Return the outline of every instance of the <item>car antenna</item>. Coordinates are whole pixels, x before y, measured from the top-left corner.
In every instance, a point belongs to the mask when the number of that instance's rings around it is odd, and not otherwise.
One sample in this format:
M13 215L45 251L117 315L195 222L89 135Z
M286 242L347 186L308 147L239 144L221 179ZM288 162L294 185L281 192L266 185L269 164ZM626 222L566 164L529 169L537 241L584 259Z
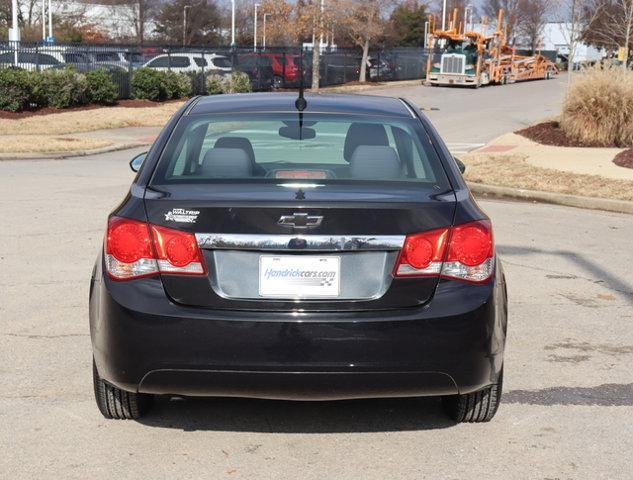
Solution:
M301 47L300 54L300 68L299 91L299 95L295 102L295 106L298 111L301 112L307 108L307 102L304 97L304 74L303 51L303 47Z
M295 102L295 106L298 111L299 119L299 140L302 141L303 115L303 110L305 110L307 106L307 102L304 96L304 75L303 52L303 45L300 51L300 68L299 91L299 95Z

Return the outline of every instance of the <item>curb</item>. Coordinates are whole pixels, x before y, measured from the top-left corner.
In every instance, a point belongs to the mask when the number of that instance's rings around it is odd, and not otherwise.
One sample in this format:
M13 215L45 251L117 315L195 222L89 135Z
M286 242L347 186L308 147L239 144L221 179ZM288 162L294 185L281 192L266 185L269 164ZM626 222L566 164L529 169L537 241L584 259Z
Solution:
M484 197L509 198L569 206L586 209L599 210L621 213L633 214L633 202L629 201L598 198L573 195L542 191L538 191L496 186L474 183L468 183L472 193Z
M110 146L87 150L81 150L61 152L47 152L35 153L13 154L0 154L0 161L23 160L57 160L61 159L86 156L130 149L150 145L149 143L137 142L131 142L133 143L115 144Z

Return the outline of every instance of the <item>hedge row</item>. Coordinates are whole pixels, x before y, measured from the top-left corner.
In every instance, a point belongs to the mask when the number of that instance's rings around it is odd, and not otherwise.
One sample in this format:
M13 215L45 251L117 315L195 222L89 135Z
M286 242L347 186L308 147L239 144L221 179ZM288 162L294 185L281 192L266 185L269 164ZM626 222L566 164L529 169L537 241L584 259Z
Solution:
M250 79L245 73L236 71L227 76L215 74L204 75L195 73L186 74L169 71L160 71L148 68L140 68L134 72L132 83L132 97L139 99L146 99L156 101L162 101L172 99L177 99L191 96L195 87L195 91L200 91L202 86L206 84L206 90L208 94L234 93L243 93L251 91Z
M85 73L80 73L70 68L61 70L51 69L38 72L9 68L0 70L0 110L16 112L31 108L51 107L60 109L92 103L106 105L114 104L118 96L118 87L107 70L96 70ZM205 78L199 74L188 74L154 70L147 68L140 68L134 72L131 84L133 98L160 101L183 98L192 96L194 84L198 92L204 84L209 94L249 92L251 88L249 77L241 72L234 72L227 76L210 75Z
M17 112L30 108L41 108L45 107L64 108L90 103L105 104L114 104L117 98L118 90L109 73L103 70L97 70L82 74L71 69L55 70L47 70L36 72L9 68L0 70L0 110Z

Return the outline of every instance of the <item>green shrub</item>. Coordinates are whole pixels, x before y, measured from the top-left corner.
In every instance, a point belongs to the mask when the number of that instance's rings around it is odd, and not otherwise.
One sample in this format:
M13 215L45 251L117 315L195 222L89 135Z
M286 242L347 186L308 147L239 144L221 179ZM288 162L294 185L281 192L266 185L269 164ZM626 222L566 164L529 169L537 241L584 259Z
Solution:
M87 91L88 85L85 76L78 73L74 69L67 68L62 70L50 69L41 72L34 75L33 99L40 107L49 106L55 108L67 108L87 103Z
M33 82L33 78L30 72L20 69L6 68L0 70L0 109L5 111L18 112L28 108L32 96Z
M139 99L144 99L156 101L163 101L167 99L167 92L165 86L165 77L164 72L148 68L141 68L134 71L132 82L132 97Z
M560 123L561 127L569 137L586 144L608 146L633 147L633 71L628 71L618 67L608 67L602 68L598 66L574 75L575 80L565 99Z
M226 93L244 93L251 92L251 86L250 79L246 73L238 71L233 71L228 77L225 82L223 92Z
M163 87L165 91L165 99L171 99L180 98L180 87L178 78L178 74L172 71L159 72L163 75L162 76Z
M173 97L178 99L183 98L191 97L193 93L194 78L190 75L183 73L178 73L178 97Z
M148 68L140 68L134 72L132 83L132 97L140 99L146 99L156 101L162 101L172 99L178 99L190 96L192 93L192 77L187 74L170 71L160 71Z
M118 87L114 82L110 73L105 70L99 69L97 70L91 71L86 74L87 90L87 99L89 103L93 103L106 105L110 105L115 103L118 97Z
M206 82L207 92L209 95L213 95L220 94L224 92L224 84L225 80L222 76L215 74L211 74L213 75L209 75Z
M178 73L171 71L160 72L163 74L163 83L165 91L166 99L179 99L191 96L192 92L192 81L191 77L183 73Z

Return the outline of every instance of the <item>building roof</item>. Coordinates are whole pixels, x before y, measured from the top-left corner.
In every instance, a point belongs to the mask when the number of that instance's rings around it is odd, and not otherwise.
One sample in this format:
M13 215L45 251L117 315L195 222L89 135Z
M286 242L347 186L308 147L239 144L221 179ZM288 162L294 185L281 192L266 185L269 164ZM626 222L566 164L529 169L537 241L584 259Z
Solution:
M350 114L355 115L386 116L411 118L412 113L408 106L400 99L388 97L363 95L323 94L312 94L306 93L305 98L308 103L304 113ZM298 96L296 92L266 93L217 95L201 97L190 110L189 114L244 113L297 112L295 101Z

